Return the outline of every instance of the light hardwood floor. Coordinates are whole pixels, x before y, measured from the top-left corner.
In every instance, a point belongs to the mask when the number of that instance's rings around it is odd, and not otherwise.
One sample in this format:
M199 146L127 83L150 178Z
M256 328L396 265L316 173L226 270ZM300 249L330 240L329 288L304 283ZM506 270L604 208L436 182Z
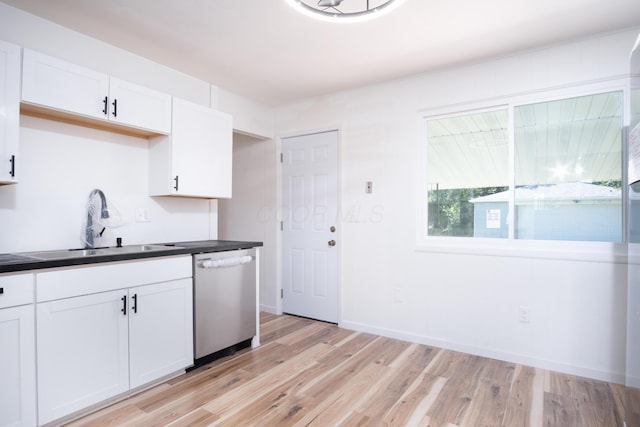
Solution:
M624 387L617 385L392 339L341 329L334 325L286 315L279 316L263 313L261 317L261 346L255 350L247 349L199 368L144 392L73 422L70 426L320 426L428 426L437 427L474 426L504 426L613 427L622 426Z

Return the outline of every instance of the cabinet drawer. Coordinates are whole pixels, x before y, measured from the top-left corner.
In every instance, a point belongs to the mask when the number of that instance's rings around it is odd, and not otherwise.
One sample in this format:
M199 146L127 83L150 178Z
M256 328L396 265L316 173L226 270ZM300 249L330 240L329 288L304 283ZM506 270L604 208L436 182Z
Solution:
M0 308L3 308L34 303L34 275L30 273L26 274L10 275L0 276Z
M36 274L36 300L40 302L91 294L119 289L192 277L192 257L188 255L174 257L156 258L150 260L97 264L86 266L47 271Z

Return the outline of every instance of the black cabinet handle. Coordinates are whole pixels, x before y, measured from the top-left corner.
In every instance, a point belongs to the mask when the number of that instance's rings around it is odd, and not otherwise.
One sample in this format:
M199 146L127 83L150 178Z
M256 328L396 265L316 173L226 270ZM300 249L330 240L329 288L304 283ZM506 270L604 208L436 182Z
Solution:
M0 287L0 295L4 294L4 288L2 287Z
M179 177L177 174L174 179L175 183L175 186L173 188L177 191L178 191L179 185Z
M122 307L121 311L125 317L127 314L127 300L126 296L124 296L120 299L123 301L123 309Z
M137 294L134 294L132 298L133 300L133 304L132 309L134 313L137 313Z
M112 113L114 117L117 117L117 99L114 99L113 103L112 104L113 108L113 112Z
M11 165L10 174L11 177L15 177L15 165L16 161L15 159L15 155L11 155L10 161Z
M106 95L103 100L103 111L102 109L103 114L107 115L108 114L107 110L108 104L108 98Z

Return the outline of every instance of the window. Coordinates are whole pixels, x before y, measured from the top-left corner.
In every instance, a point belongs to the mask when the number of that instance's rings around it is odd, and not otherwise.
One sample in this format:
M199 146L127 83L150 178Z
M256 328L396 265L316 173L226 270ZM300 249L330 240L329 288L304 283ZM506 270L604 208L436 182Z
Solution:
M515 238L524 239L622 242L622 92L605 93L515 107Z
M618 91L557 100L427 119L427 236L436 236L618 242L622 242L622 170L623 92ZM511 133L514 141L508 141Z
M474 201L479 198L487 197L507 191L509 187L508 159L509 149L507 129L508 113L506 109L501 109L432 120L427 120L428 232L429 236L484 237L507 237L507 222L508 206L488 204L486 209L476 209Z

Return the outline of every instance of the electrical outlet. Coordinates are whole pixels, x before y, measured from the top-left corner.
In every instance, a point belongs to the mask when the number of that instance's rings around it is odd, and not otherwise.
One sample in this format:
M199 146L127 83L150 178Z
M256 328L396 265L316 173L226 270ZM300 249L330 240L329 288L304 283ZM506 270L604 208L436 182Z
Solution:
M373 185L372 181L367 181L366 184L365 193L367 194L371 194L372 192L372 185Z
M520 323L529 323L530 321L530 311L529 307L524 306L520 306L518 309L518 319Z
M396 287L394 288L393 289L393 302L396 303L402 303L403 301L401 288Z

